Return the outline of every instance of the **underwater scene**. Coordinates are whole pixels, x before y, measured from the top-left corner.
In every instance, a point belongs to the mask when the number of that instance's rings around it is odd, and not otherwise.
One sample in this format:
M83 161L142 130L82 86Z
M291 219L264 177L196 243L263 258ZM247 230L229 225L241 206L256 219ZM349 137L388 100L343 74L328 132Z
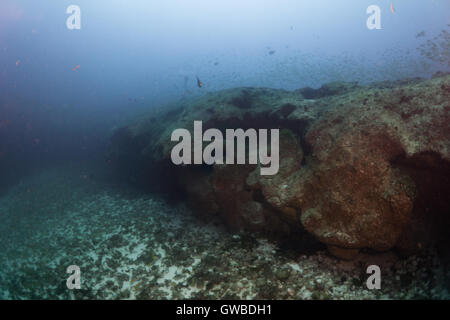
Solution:
M450 300L450 0L265 0L95 0L1 0L0 5L0 300Z

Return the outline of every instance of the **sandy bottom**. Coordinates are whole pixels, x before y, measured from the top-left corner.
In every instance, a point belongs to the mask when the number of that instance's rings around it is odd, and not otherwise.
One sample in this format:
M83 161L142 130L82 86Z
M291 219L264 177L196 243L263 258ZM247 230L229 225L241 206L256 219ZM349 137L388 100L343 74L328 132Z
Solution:
M247 234L230 234L216 223L206 224L197 220L184 205L170 203L159 195L143 194L128 187L111 184L91 175L88 170L78 166L66 166L42 172L24 180L0 197L0 299L450 299L448 292L444 287L446 272L431 249L423 255L401 260L393 253L370 255L363 254L354 262L339 261L320 251L308 256L280 250L274 244ZM380 290L367 290L366 266L372 264L380 265L382 272L382 286ZM65 284L69 275L65 271L72 264L81 268L81 290L69 290Z

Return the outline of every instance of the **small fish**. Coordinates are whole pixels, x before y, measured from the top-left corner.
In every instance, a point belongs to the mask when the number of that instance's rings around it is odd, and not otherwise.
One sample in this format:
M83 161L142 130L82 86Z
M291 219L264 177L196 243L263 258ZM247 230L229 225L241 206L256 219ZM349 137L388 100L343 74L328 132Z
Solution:
M276 54L274 53L277 51L274 50L272 50L267 53L270 55Z
M203 87L203 82L197 77L199 76L196 76L197 82L198 87L201 88Z
M395 13L395 9L394 8L393 3L390 4L390 9L393 14Z
M417 38L425 36L425 31L422 31L416 35L416 39Z
M20 62L20 60L17 60L16 62L16 66L19 66Z
M80 68L80 65L75 66L72 70L73 71L74 71Z

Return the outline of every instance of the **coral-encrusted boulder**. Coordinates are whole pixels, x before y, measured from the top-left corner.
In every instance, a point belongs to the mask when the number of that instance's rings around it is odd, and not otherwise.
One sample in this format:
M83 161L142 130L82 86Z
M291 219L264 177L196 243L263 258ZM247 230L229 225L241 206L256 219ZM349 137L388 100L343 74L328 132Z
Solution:
M355 84L334 83L315 90L308 88L291 92L260 88L242 88L226 90L181 103L166 110L160 110L117 131L112 140L111 159L121 172L149 185L162 185L171 191L182 191L193 208L206 220L218 214L233 231L248 230L286 238L306 230L321 242L327 245L331 253L345 259L351 259L362 249L386 250L396 248L405 254L410 254L449 234L450 218L450 75L441 75L428 80L416 79L359 86ZM237 128L280 129L280 170L275 176L261 176L258 165L174 166L170 160L170 151L174 144L169 137L175 128L186 128L192 133L194 120L203 120L203 128L233 129ZM292 237L293 247L301 238Z
M350 97L341 107L331 109L316 122L307 133L306 139L313 149L310 170L314 173L303 183L301 195L302 222L306 229L311 232L334 251L338 248L342 249L369 248L380 250L390 249L398 244L398 248L411 250L415 245L421 246L420 241L411 243L413 230L422 219L416 218L419 214L424 218L423 212L413 212L414 204L430 192L423 189L424 179L418 180L412 170L406 170L405 165L419 154L430 152L434 154L431 158L441 158L449 159L450 123L450 113L448 83L448 78L421 83L393 90L370 91ZM449 199L448 190L440 194L445 203L439 208L442 220L448 220ZM441 179L448 179L448 171L443 170ZM432 160L426 167L432 170L435 165ZM427 182L427 188L432 188L433 183ZM420 194L416 188L422 189ZM402 165L400 159L404 159Z
M346 248L371 248L383 251L394 246L412 212L415 190L413 181L404 173L390 165L391 161L403 154L402 146L388 131L384 125L374 123L369 118L365 124L360 122L357 127L353 125L355 110L348 109L346 113L338 113L345 118L339 125L330 126L327 120L310 130L306 138L313 148L314 165L309 169L313 171L310 179L304 182L302 189L304 189L300 202L302 213L301 220L305 228L317 236L319 240L329 245Z

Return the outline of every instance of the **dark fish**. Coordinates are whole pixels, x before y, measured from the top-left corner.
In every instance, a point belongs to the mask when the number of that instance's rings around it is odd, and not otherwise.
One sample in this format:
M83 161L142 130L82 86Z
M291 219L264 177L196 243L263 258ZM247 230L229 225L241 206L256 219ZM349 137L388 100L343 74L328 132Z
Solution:
M198 76L196 76L197 80L197 84L199 88L202 88L203 86L203 82L199 80L201 79L198 78Z
M272 50L267 53L270 55L276 54L274 53L277 51L274 50Z

